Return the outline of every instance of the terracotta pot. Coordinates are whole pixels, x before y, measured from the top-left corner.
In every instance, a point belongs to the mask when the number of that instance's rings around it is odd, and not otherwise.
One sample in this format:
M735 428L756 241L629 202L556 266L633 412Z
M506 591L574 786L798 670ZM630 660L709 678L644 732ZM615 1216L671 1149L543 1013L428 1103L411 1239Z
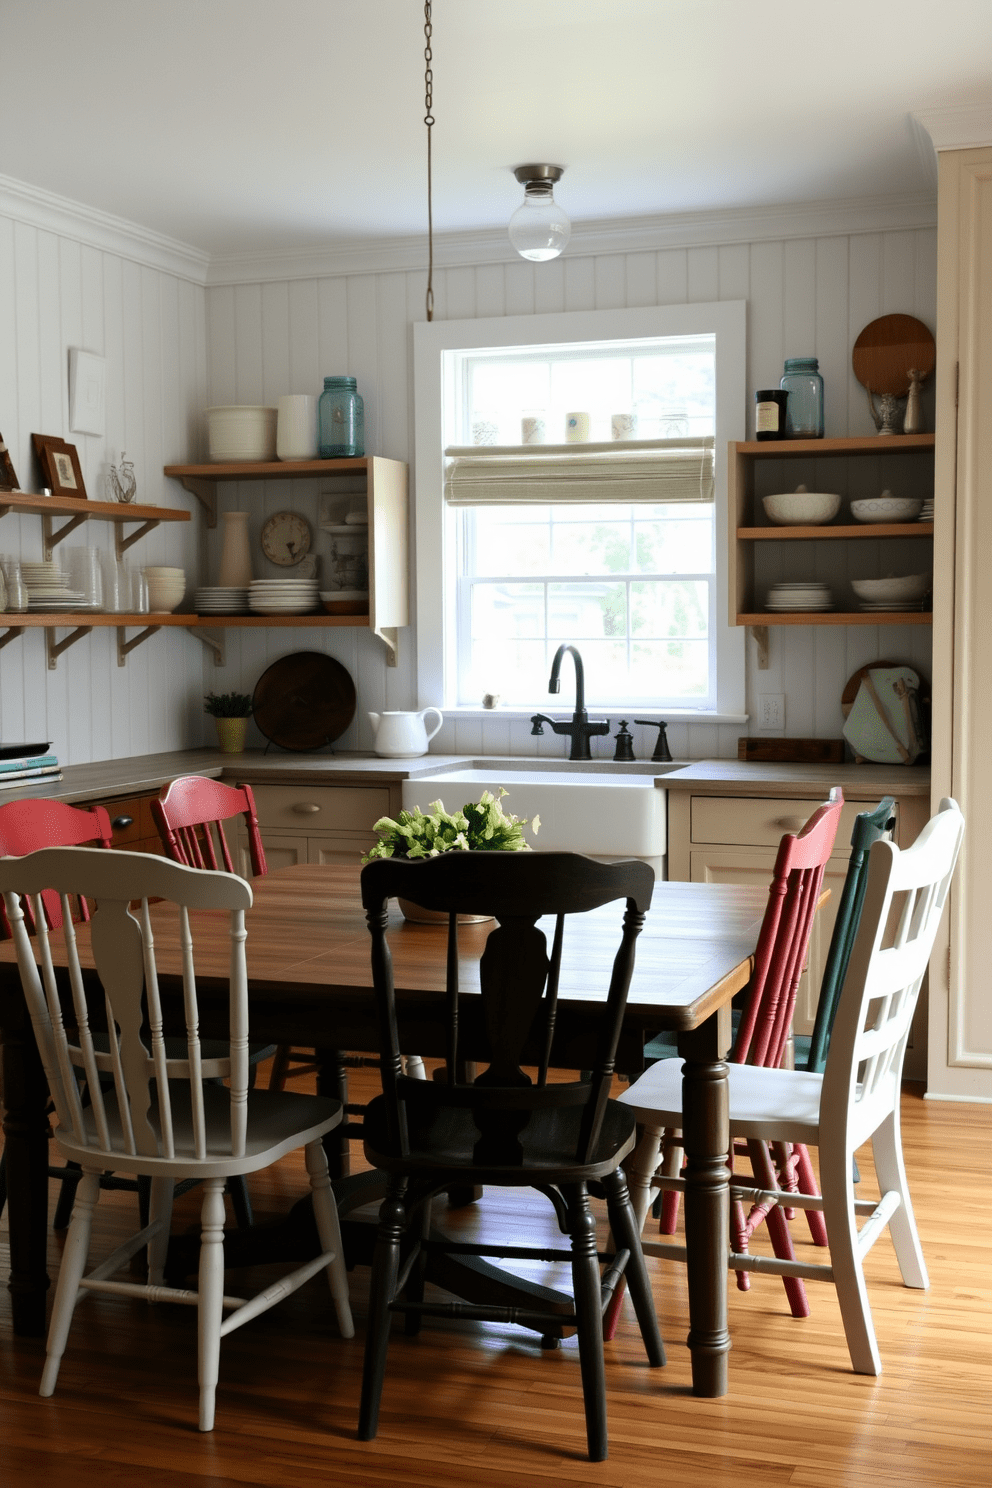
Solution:
M405 918L412 923L423 924L448 924L448 916L445 912L429 910L402 898L397 898L398 905ZM486 923L495 919L490 915L479 915L459 914L456 923L463 924Z
M221 752L236 754L244 752L247 723L247 717L216 717L215 721L219 745Z

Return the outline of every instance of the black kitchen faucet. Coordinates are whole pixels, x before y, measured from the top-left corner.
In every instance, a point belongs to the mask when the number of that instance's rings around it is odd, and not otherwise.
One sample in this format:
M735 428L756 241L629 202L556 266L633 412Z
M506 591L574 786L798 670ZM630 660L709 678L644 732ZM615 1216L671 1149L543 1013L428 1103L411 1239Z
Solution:
M543 723L548 723L556 734L571 736L569 760L591 760L589 741L591 736L609 734L610 721L590 722L587 716L584 697L584 671L581 656L576 647L570 644L562 644L558 649L553 660L549 683L549 692L556 695L560 690L560 667L565 652L572 654L575 669L576 689L575 711L570 722L555 721L540 713L532 716L532 735L543 736Z

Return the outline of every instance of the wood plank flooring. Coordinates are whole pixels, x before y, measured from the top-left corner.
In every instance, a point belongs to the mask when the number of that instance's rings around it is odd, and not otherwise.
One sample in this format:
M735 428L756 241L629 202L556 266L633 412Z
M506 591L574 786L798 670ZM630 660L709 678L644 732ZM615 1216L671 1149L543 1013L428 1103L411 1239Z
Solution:
M548 1483L624 1488L761 1483L813 1488L873 1482L881 1488L970 1488L989 1484L992 1455L989 1146L992 1113L985 1107L927 1102L912 1088L904 1098L905 1151L932 1287L925 1293L903 1288L889 1239L883 1236L868 1259L869 1288L885 1372L876 1380L852 1374L832 1287L810 1282L811 1317L792 1320L778 1279L754 1276L748 1295L731 1288L730 1394L721 1400L698 1400L690 1394L685 1279L680 1267L649 1260L669 1362L664 1371L647 1368L629 1303L607 1357L610 1458L599 1465L586 1461L576 1344L543 1353L534 1335L499 1326L427 1323L417 1340L396 1331L391 1344L379 1437L368 1445L355 1439L368 1272L357 1268L351 1278L358 1336L348 1343L338 1338L327 1288L318 1278L287 1302L224 1340L215 1432L196 1431L195 1318L191 1310L93 1296L81 1303L53 1399L37 1396L44 1343L14 1338L10 1327L5 1220L0 1223L0 1485L5 1488L225 1485L276 1488L323 1483L368 1488L400 1482L413 1488L541 1488ZM462 1230L557 1238L549 1208L539 1196L495 1195L448 1218ZM252 1182L258 1218L284 1211L306 1188L300 1165L294 1160ZM97 1251L121 1238L133 1214L133 1196L106 1193L98 1209ZM199 1202L193 1193L177 1204L176 1224L195 1224ZM868 1152L861 1159L862 1193L877 1192ZM48 1258L54 1275L63 1237L52 1235ZM793 1227L802 1252L809 1250L799 1217Z

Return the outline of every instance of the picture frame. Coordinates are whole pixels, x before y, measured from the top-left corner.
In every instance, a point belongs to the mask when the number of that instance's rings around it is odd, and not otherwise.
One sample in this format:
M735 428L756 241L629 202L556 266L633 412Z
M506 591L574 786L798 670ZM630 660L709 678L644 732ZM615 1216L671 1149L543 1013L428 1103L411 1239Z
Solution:
M53 495L88 500L76 447L55 436L32 433L32 442L46 483L50 488Z
M0 491L16 491L20 489L9 451L1 433L0 435Z

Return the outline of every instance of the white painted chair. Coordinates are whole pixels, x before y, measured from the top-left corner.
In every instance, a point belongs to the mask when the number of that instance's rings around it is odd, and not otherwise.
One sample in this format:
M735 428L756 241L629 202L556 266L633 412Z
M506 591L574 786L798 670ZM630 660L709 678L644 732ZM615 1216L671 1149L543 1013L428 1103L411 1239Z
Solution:
M911 847L903 851L887 840L871 846L864 910L839 1003L824 1074L737 1064L729 1065L730 1136L757 1143L784 1142L818 1146L822 1197L777 1190L769 1167L766 1188L731 1186L732 1195L744 1202L768 1202L823 1211L831 1257L830 1265L728 1253L731 1268L834 1281L854 1372L875 1375L882 1371L863 1272L863 1257L888 1224L905 1285L925 1289L929 1284L908 1190L901 1145L899 1103L902 1066L912 1018L962 840L964 821L955 803L947 798ZM655 1191L684 1185L655 1171L663 1129L681 1125L681 1061L671 1058L652 1065L619 1099L632 1107L647 1130L627 1174L637 1220L642 1226ZM881 1196L878 1200L856 1200L852 1179L854 1154L870 1138ZM645 1239L644 1254L684 1260L686 1247ZM868 1216L859 1232L856 1215Z
M326 1270L342 1336L354 1335L337 1215L320 1138L343 1120L339 1101L314 1096L249 1089L245 911L252 905L251 887L235 874L184 867L150 855L78 847L46 849L18 858L0 859L0 886L16 946L22 985L59 1122L53 1138L64 1156L83 1168L59 1274L40 1394L53 1394L76 1302L87 1290L197 1306L201 1432L213 1428L221 1337L294 1291L320 1270ZM224 1180L259 1170L304 1147L322 1253L248 1300L224 1295ZM230 1058L222 1061L202 1057L190 910L228 911L230 918ZM151 1178L150 1223L84 1277L101 1172L119 1171ZM175 1057L173 1038L167 1053L148 899L168 899L179 907L187 1057ZM175 1182L190 1177L203 1182L202 1223L198 1291L175 1290L162 1285ZM82 894L97 905L90 924L93 962L99 975L111 1036L100 1052L92 1035L76 928L65 906L67 895ZM36 897L45 889L63 896L62 930L49 931ZM110 1279L147 1245L148 1284ZM72 1006L60 1001L53 964L67 964ZM19 896L32 896L37 935L29 938ZM65 956L55 954L56 935L64 936ZM208 1082L218 1075L229 1078L229 1088Z

